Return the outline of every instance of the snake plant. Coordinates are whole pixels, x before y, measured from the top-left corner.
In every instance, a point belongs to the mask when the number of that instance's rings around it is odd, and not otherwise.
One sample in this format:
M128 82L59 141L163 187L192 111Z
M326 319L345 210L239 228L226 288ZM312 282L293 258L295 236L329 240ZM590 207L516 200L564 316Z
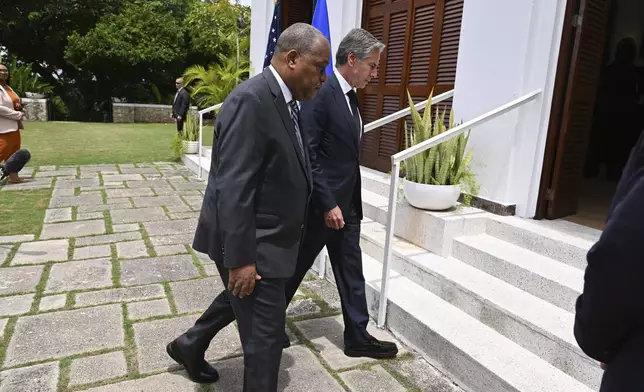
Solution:
M408 181L424 184L437 185L460 185L462 190L472 195L476 194L478 190L473 172L471 171L470 164L472 160L472 150L466 151L469 135L468 131L416 155L404 161L405 176ZM429 104L422 115L416 109L408 91L409 104L411 109L412 129L408 129L407 122L404 122L405 136L405 146L408 148L438 135L458 125L454 120L455 116L452 110L450 113L448 127L445 123L446 110L440 112L436 108L432 118L432 109ZM431 102L432 94L428 98Z

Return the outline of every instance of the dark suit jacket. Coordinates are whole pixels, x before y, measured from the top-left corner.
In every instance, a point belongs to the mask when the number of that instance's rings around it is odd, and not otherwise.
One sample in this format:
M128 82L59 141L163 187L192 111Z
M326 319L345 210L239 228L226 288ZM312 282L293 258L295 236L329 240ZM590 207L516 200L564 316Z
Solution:
M190 96L188 92L184 87L179 92L177 97L172 106L172 117L175 118L179 116L185 119L189 108L190 102Z
M574 333L579 344L586 354L599 361L607 363L609 369L605 372L601 392L614 391L626 392L635 391L644 391L644 379L641 375L644 368L644 134L633 149L610 208L606 226L598 242L592 247L587 256L588 264L585 275L584 293L577 299Z
M341 208L344 217L349 215L352 203L360 219L362 219L361 178L359 164L361 145L358 135L363 135L363 128L357 124L347 104L346 99L336 76L332 73L314 100L302 103L302 122L308 139L314 185L313 190L313 208L318 212L326 212L337 206Z
M241 84L230 93L224 102L216 122L215 147L207 186L193 246L197 250L208 254L216 263L223 263L224 268L234 268L255 263L260 276L270 278L287 278L293 274L306 218L312 185L308 156L302 156L288 108L278 82L268 67L264 72Z

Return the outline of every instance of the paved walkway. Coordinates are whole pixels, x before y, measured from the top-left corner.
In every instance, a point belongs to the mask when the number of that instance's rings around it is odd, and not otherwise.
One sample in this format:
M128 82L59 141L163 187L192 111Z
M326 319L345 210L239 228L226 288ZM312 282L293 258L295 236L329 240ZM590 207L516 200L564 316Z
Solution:
M212 260L190 249L205 186L181 165L170 163L151 164L66 167L40 167L33 172L34 180L24 185L5 187L2 192L52 187L52 196L40 234L0 237L0 392L52 392L75 391L110 392L151 392L240 391L243 370L239 337L233 324L218 335L207 354L220 371L221 380L213 386L199 386L189 381L180 368L165 355L165 344L189 327L215 296L223 288ZM334 285L311 276L303 285L289 311L288 325L295 345L284 352L279 390L299 392L369 391L460 391L418 356L405 349L397 360L382 362L345 357L342 352L342 323L339 300ZM373 335L390 338L384 332L373 328Z

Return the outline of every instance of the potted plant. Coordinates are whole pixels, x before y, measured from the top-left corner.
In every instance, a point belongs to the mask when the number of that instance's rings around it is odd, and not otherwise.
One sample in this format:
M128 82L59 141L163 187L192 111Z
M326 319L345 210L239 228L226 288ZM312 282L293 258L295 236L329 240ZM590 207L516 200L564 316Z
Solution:
M478 187L476 183L475 176L470 167L472 156L471 150L466 152L466 147L469 137L469 131L431 148L404 161L405 178L403 184L403 191L406 198L411 205L419 209L436 210L446 210L456 206L461 192L463 192L465 204L469 204L472 196L478 194ZM449 125L445 127L445 111L439 114L437 109L432 122L431 106L426 107L422 116L415 108L413 100L408 92L413 128L409 130L406 122L404 123L406 148L410 147L436 136L456 126L453 111L450 115ZM428 98L431 102L432 93Z
M186 154L197 154L199 150L199 126L195 118L191 113L187 113L184 123L183 131L181 133L183 148L183 152Z

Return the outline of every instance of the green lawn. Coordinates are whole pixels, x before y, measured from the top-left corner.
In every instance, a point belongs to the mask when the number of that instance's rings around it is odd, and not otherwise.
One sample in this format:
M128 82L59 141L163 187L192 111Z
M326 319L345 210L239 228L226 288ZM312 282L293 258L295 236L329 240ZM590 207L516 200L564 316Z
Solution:
M27 122L22 133L22 147L31 151L32 159L29 166L53 165L76 165L110 163L131 163L165 161L172 161L176 159L171 148L171 143L176 131L175 124L125 124L103 123L49 122ZM212 145L213 129L212 125L206 125L204 129L204 145Z
M165 161L173 161L177 159L172 150L171 143L176 131L175 124L128 124L53 122L27 122L22 133L22 147L28 149L32 156L29 166L55 165L71 165L135 163ZM31 234L39 233L51 193L50 189L34 191L8 191L0 192L0 235ZM204 129L204 145L212 145L213 125L207 125Z

